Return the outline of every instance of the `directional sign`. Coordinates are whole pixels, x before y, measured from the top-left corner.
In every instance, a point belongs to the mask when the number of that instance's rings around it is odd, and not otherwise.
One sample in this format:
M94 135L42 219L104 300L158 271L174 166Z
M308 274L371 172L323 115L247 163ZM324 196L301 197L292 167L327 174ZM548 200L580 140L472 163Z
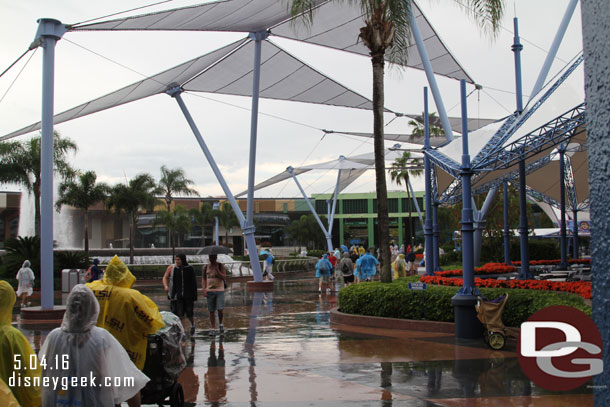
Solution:
M427 284L425 283L418 282L414 283L408 283L408 288L412 290L426 290L427 288Z

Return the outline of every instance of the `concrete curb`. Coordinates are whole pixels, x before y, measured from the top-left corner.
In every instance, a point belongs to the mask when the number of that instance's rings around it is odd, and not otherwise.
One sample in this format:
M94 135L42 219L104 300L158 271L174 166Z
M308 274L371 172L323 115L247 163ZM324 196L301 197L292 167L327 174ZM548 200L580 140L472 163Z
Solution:
M359 326L388 329L394 329L429 332L437 332L450 334L454 334L456 324L449 322L427 321L368 316L342 313L336 308L330 309L330 323L337 324Z

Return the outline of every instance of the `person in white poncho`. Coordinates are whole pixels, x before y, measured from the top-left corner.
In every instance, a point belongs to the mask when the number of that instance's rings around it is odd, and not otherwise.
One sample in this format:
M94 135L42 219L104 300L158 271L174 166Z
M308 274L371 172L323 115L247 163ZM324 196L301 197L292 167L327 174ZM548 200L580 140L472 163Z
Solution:
M17 297L21 297L21 306L24 307L27 305L27 297L32 295L35 276L31 268L30 269L31 264L29 260L25 260L22 266L15 277L18 281Z
M51 386L43 386L42 391L42 407L69 406L114 406L133 397L142 389L149 380L134 364L121 344L106 330L96 326L100 307L92 291L86 285L76 285L68 296L65 313L61 327L53 330L47 337L39 352L39 358L42 368L42 377L49 377L50 382L69 383L71 378L78 377L78 385L55 389ZM128 381L123 378L133 378L133 382L125 385ZM93 376L95 382L90 381ZM82 378L86 378L86 384Z

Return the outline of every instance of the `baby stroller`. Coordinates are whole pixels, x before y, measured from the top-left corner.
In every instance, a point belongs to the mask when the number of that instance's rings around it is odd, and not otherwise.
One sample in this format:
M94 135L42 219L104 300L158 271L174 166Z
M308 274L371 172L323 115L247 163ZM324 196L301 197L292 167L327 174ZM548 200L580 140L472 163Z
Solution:
M145 366L143 372L151 379L141 391L141 404L157 404L162 407L166 400L169 396L169 406L174 407L184 407L184 395L182 387L177 380L180 374L186 365L186 360L183 347L185 343L185 333L179 317L170 312L163 311L161 313L165 326L155 333L150 335L149 334Z
M485 329L483 336L486 343L494 350L499 350L504 347L506 339L506 330L502 320L502 313L508 299L508 293L488 302L482 297L478 297L478 301L475 307L477 311L477 316L483 325Z

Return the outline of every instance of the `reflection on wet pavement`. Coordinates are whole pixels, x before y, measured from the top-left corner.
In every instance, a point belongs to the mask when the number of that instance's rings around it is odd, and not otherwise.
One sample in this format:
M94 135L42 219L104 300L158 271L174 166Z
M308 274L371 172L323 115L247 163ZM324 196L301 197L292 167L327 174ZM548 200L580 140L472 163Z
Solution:
M244 283L233 283L226 297L225 320L226 335L213 338L208 337L208 315L203 302L199 301L196 310L197 332L186 347L187 365L179 380L183 387L187 405L240 407L245 406L318 406L322 407L363 406L463 407L518 406L540 407L547 406L593 406L592 390L585 385L568 393L553 393L537 387L528 380L519 367L513 344L501 352L493 352L478 340L456 344L454 336L445 334L330 325L329 310L336 305L336 295L317 295L317 282L308 280L277 280L274 293L247 293ZM169 310L169 305L160 286L145 285L140 289L155 301L161 310ZM37 350L49 330L38 328L34 330L21 325L22 330Z

